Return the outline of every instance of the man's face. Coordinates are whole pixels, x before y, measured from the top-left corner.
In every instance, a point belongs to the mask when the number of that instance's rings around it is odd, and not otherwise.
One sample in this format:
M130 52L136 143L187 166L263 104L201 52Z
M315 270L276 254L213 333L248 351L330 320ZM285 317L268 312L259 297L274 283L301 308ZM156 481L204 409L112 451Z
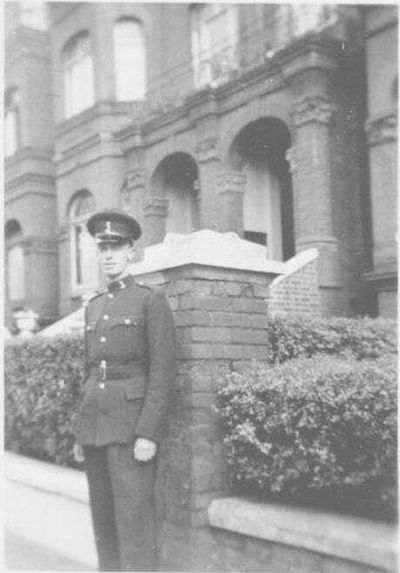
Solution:
M110 243L98 243L97 248L98 258L102 272L111 280L114 280L123 274L127 269L130 263L134 251L132 245L128 244L121 245Z

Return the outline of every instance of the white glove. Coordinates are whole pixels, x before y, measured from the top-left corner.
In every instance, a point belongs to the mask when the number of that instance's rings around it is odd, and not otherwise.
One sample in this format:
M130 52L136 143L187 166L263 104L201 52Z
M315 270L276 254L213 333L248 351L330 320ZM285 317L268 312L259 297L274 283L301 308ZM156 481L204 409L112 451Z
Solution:
M76 443L75 443L73 447L73 453L75 461L79 463L83 462L85 458L84 455L84 451L82 446Z
M134 456L137 461L142 462L146 462L154 457L157 449L157 444L154 442L145 438L137 438L134 447Z

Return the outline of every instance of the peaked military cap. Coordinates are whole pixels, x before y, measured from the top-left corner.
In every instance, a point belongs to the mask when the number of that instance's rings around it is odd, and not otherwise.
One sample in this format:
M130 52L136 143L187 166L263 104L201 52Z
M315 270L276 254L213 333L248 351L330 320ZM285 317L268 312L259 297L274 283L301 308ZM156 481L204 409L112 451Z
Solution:
M141 227L135 218L124 212L111 210L106 210L101 212L96 213L89 218L87 222L87 228L90 234L95 238L97 243L108 242L122 244L131 241L137 240L141 235Z

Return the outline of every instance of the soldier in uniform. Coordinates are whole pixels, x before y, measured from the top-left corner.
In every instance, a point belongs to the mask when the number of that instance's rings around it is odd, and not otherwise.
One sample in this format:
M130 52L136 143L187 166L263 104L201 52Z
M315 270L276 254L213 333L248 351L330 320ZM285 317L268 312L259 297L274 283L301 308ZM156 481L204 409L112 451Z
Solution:
M116 211L105 211L93 215L87 222L88 231L96 241L100 266L107 280L107 288L89 301L85 312L86 379L78 409L75 430L76 441L75 458L84 462L88 480L90 504L100 571L148 571L157 569L154 509L153 497L158 444L165 435L169 392L175 374L174 329L171 311L163 292L136 284L128 269L133 253L133 243L141 234L140 226L132 216Z

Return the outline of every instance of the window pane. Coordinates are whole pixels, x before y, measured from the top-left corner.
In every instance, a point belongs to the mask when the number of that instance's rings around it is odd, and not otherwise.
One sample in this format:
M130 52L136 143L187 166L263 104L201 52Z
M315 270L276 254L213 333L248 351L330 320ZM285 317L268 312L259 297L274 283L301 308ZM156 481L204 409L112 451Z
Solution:
M11 301L15 301L23 299L25 295L24 280L24 254L23 249L19 244L9 249L8 258L8 277L9 297Z
M90 52L90 44L88 36L79 39L71 47L66 49L64 55L65 110L66 117L70 117L77 114L90 107L94 104L94 82L92 58Z
M45 30L47 26L46 17L46 7L45 3L37 0L32 0L29 2L19 2L20 10L20 20L22 25L40 30Z
M237 6L233 5L212 4L192 7L191 16L193 66L195 76L195 85L199 87L208 83L228 77L229 72L237 67L236 49L238 37Z
M85 229L81 234L80 239L80 252L81 268L82 284L96 284L98 277L98 267L95 243L93 239Z
M131 101L144 99L146 90L146 74L145 45L142 27L137 22L129 21L124 21L116 24L114 28L114 47L115 65L116 97L118 101Z
M4 121L5 139L4 146L5 144L4 152L6 157L12 156L17 151L18 145L18 114L17 110L11 110L6 113Z

